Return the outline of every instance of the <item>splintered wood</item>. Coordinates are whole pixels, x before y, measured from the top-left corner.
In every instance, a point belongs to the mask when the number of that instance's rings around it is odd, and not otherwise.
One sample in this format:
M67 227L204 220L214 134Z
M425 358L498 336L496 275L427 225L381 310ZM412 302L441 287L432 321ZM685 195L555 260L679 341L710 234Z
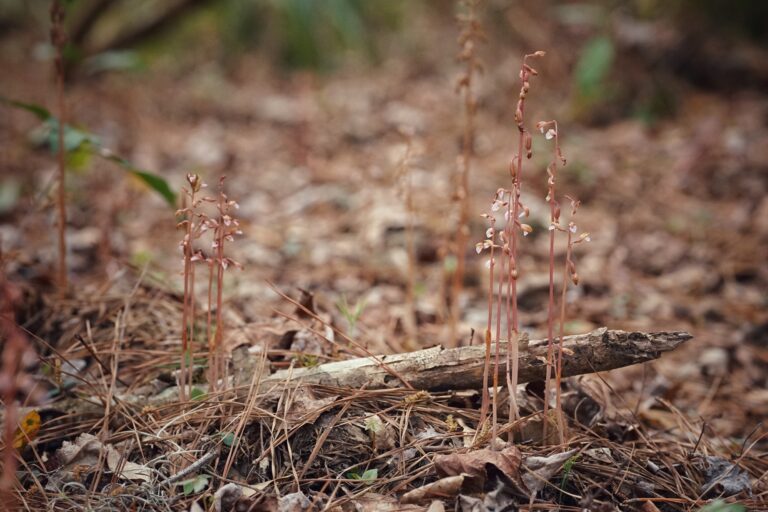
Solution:
M279 371L261 382L262 389L290 383L312 384L335 387L376 389L406 387L429 391L478 388L482 386L483 365L485 354L484 346L475 346L447 349L436 347L408 353L354 359L324 364L315 367ZM629 332L600 328L589 333L565 337L563 348L563 377L610 370L640 363L659 358L661 354L672 350L692 337L688 332ZM520 346L520 383L545 379L547 340L534 340ZM499 372L503 375L506 371L506 358L501 358ZM508 344L504 342L500 344L501 353L505 354Z

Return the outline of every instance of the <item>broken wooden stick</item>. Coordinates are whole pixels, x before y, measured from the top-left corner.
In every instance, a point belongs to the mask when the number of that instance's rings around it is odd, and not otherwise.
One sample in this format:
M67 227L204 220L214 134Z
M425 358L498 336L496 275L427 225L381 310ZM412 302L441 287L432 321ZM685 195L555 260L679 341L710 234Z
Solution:
M354 359L323 364L315 367L279 371L261 381L261 390L291 383L313 384L333 387L377 389L402 387L405 379L415 390L440 391L454 389L475 389L481 387L485 350L483 346L473 346L448 349L438 347L407 353ZM615 369L659 358L662 353L672 350L692 337L688 332L657 332L653 333L629 332L600 328L589 333L565 337L563 347L563 377ZM547 340L536 340L520 344L520 383L545 379ZM506 372L506 361L501 361L498 370L501 375ZM500 344L501 353L507 350L507 342Z

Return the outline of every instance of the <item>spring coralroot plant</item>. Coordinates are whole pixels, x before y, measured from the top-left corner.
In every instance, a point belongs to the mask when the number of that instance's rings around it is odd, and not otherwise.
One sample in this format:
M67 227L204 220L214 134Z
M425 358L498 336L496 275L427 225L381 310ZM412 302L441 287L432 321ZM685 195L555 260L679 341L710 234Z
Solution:
M479 432L485 424L490 408L492 408L492 437L496 438L498 417L497 398L499 390L499 358L502 313L506 318L508 347L506 364L510 406L510 421L519 417L516 395L519 372L519 342L520 338L517 287L520 271L518 263L518 234L529 235L534 229L523 221L531 213L521 200L523 155L529 160L532 155L532 137L524 124L525 101L530 90L530 78L538 74L527 62L528 58L544 56L544 52L539 51L524 57L520 73L522 83L515 113L515 121L519 130L518 150L510 162L511 189L498 188L491 206L491 212L482 215L491 223L484 240L476 245L477 253L490 249L489 269L488 314L485 336L485 356L483 372L483 388ZM556 414L560 440L564 443L566 436L560 394L560 386L562 375L562 350L565 316L565 303L568 277L577 285L578 277L572 257L573 248L576 244L590 240L589 233L584 233L575 238L576 227L572 220L567 227L562 227L560 207L556 197L556 182L558 169L566 163L561 150L558 124L555 120L536 123L536 128L549 140L554 139L553 158L547 168L547 201L550 207L549 246L549 295L548 302L546 387L544 405L544 438L547 438L549 399L552 394L551 384L553 367L556 379ZM564 279L560 302L560 334L557 353L555 358L555 244L557 231L567 233ZM496 212L503 212L505 223L503 231L496 230ZM490 369L492 359L494 371L492 380L493 400L489 397ZM499 274L495 272L497 250L501 255ZM576 213L579 203L566 196L572 203L572 217ZM491 333L494 326L494 308L495 312L495 336ZM503 285L506 280L506 295ZM498 289L494 296L494 285Z
M182 347L179 382L180 400L187 400L192 384L191 366L193 361L195 332L195 265L204 262L208 267L208 278L206 328L206 337L208 345L209 371L209 382L212 389L216 389L221 379L226 377L222 351L223 347L223 320L222 313L224 272L231 266L241 268L240 264L225 254L225 245L234 240L234 236L242 234L239 221L231 211L239 207L236 201L229 199L224 190L225 177L220 178L218 197L199 197L199 192L207 186L197 174L187 174L189 188L184 190L187 205L175 213L184 218L177 226L184 229L184 235L180 244L183 254L184 291L181 335ZM206 233L210 233L211 254L207 255L203 250L197 247ZM206 203L215 207L215 213L209 214L203 208Z

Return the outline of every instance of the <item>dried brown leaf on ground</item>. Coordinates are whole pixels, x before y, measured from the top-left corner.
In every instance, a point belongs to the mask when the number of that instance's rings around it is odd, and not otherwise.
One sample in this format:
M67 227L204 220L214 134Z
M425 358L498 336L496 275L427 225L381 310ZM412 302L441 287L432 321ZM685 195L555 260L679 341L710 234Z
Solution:
M436 456L434 460L435 469L438 475L442 477L464 475L465 489L470 492L482 490L488 477L486 465L490 464L496 467L511 478L518 478L521 460L520 451L514 446L509 446L501 450L495 450L488 448L462 453L455 453Z
M457 496L464 484L466 474L460 474L453 476L448 476L405 493L400 499L401 503L418 503L438 498L445 499Z
M578 450L575 449L560 453L556 453L546 457L528 456L523 461L523 470L522 479L525 485L530 492L535 495L547 485L552 477L561 470L563 464L571 458Z

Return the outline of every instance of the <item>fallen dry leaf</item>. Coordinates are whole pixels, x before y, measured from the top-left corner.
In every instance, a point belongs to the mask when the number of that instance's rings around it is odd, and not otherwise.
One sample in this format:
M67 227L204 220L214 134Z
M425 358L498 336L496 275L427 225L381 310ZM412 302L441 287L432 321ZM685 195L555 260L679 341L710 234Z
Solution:
M460 491L465 479L465 474L446 477L420 487L406 493L401 498L401 503L417 503L436 498L450 498L456 496Z
M660 512L660 510L656 507L654 503L650 501L644 501L642 505L641 504L640 512Z
M424 510L424 507L411 504L405 504L401 505L396 498L376 493L367 493L354 501L354 510L357 512L392 512L411 511L415 512Z
M314 422L325 410L326 406L331 404L339 397L335 396L330 396L322 398L316 398L309 388L304 387L300 389L289 404L285 419L290 426L294 427Z
M121 454L111 445L103 445L99 439L90 434L83 433L73 443L65 441L56 454L61 464L60 470L71 472L75 475L81 473L83 468L89 471L97 467L102 452L106 449L106 460L109 470L118 474L120 478L127 480L140 480L146 482L151 480L151 470L147 467L137 463L126 461L121 462Z
M107 445L107 464L110 470L118 474L122 478L128 480L138 480L148 482L151 480L151 470L146 466L126 460L121 463L121 456L117 450L111 445Z
M526 470L522 476L522 480L530 492L534 494L538 493L547 483L560 469L564 463L578 451L574 449L566 452L554 454L547 457L527 457L523 463L523 468Z
M19 449L23 448L31 441L35 438L40 429L41 423L41 419L39 414L36 410L32 410L25 415L21 420L14 436L13 445L14 448Z
M499 451L488 449L483 449L470 452L435 456L434 464L438 475L442 477L451 476L465 475L465 490L469 492L482 490L487 477L486 464L492 464L511 478L516 478L519 472L521 457L519 450L512 445Z

